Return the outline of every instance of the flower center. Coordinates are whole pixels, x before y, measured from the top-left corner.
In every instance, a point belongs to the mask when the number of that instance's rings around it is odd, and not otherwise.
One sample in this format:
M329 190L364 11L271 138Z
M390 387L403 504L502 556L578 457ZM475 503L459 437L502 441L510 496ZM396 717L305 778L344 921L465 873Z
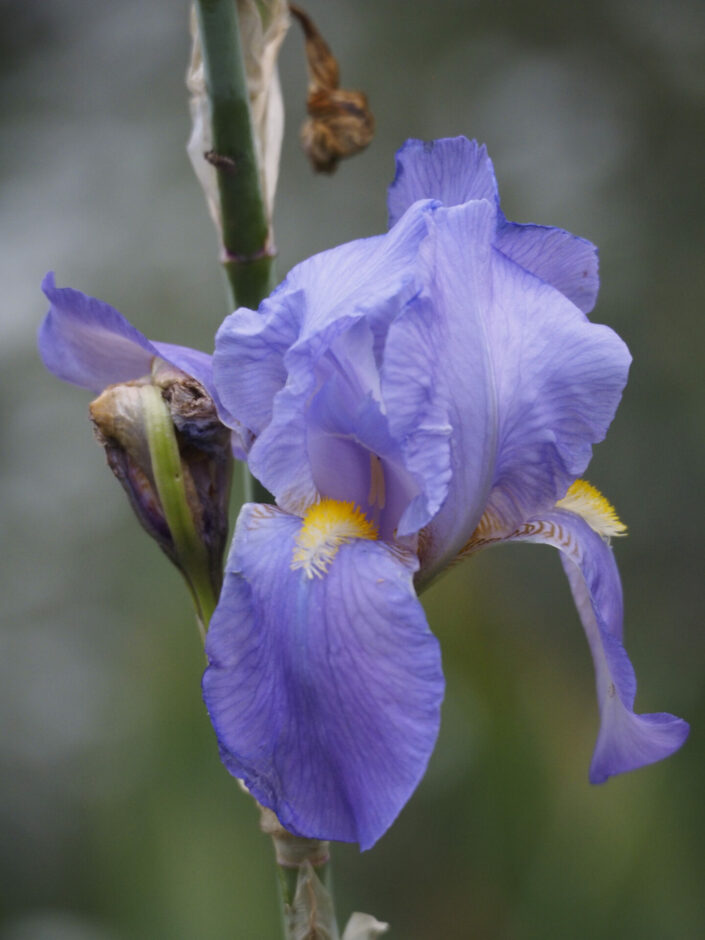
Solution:
M297 538L291 565L292 570L303 569L308 578L323 577L341 545L355 539L377 540L378 536L378 529L353 502L343 502L331 499L324 499L308 508L304 516L303 524Z

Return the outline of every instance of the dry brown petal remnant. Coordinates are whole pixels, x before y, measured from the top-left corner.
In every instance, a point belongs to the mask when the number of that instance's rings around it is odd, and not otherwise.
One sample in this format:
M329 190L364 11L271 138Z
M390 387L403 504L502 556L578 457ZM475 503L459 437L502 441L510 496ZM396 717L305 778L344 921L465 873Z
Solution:
M363 150L372 141L375 125L374 118L369 109L366 96L363 92L339 88L339 67L327 44L309 16L297 6L290 4L290 11L300 24L304 33L309 76L307 110L309 117L302 126L300 134L303 148L308 156L316 172L334 173L340 160Z

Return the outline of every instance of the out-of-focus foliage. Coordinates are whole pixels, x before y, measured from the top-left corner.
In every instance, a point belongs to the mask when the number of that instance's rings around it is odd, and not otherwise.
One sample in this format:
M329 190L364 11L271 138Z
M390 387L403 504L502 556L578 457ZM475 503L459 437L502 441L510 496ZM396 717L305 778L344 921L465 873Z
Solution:
M679 756L596 789L587 784L587 770L597 725L589 657L556 555L519 546L496 549L453 571L426 595L429 617L442 642L448 686L441 736L425 780L389 834L366 856L347 846L336 850L335 878L341 915L356 907L390 922L398 938L537 938L675 940L700 937L705 929L703 839L705 632L701 627L705 387L703 383L705 84L705 7L697 0L541 0L354 3L311 1L307 8L333 47L352 86L365 89L378 122L375 142L331 178L313 176L296 140L307 90L301 37L290 33L280 63L288 119L275 220L280 273L317 249L382 230L394 152L406 137L464 134L486 140L494 159L508 217L564 226L599 244L603 287L594 318L614 326L631 347L635 361L623 405L587 476L614 501L631 532L616 548L625 586L627 644L643 685L639 710L666 709L691 720L694 734ZM221 766L200 697L202 654L185 587L139 528L90 435L86 396L45 374L34 350L34 331L45 309L38 285L45 271L115 305L151 337L207 348L225 312L214 234L184 150L190 124L183 80L189 50L187 3L4 2L0 64L3 125L1 267L2 440L3 623L0 638L0 940L266 940L277 935L278 915L269 844L257 831L255 812Z

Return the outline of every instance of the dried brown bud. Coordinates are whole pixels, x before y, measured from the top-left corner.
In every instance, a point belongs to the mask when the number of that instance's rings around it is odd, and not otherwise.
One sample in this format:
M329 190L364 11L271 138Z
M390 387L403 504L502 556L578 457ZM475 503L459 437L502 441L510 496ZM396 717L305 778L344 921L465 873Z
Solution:
M340 160L363 150L371 141L374 134L375 123L364 92L339 89L339 67L327 44L309 16L297 6L290 4L290 11L301 25L304 32L309 75L307 106L309 118L301 127L301 143L316 172L332 173Z

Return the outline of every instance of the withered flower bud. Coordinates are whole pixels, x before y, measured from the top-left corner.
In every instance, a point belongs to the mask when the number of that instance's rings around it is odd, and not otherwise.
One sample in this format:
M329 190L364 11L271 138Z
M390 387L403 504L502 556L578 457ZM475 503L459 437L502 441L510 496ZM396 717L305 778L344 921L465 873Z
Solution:
M290 4L288 8L301 25L304 33L309 76L307 107L309 117L302 126L300 134L302 145L316 172L334 173L340 160L361 151L371 142L375 127L374 117L369 109L366 96L363 92L339 88L339 67L327 44L309 16L297 6Z
M110 386L89 406L98 441L105 447L108 464L123 487L140 522L182 573L193 593L201 622L206 623L217 600L222 580L223 555L227 538L227 511L232 468L230 431L219 422L213 400L198 381L160 359L155 359L151 376Z

